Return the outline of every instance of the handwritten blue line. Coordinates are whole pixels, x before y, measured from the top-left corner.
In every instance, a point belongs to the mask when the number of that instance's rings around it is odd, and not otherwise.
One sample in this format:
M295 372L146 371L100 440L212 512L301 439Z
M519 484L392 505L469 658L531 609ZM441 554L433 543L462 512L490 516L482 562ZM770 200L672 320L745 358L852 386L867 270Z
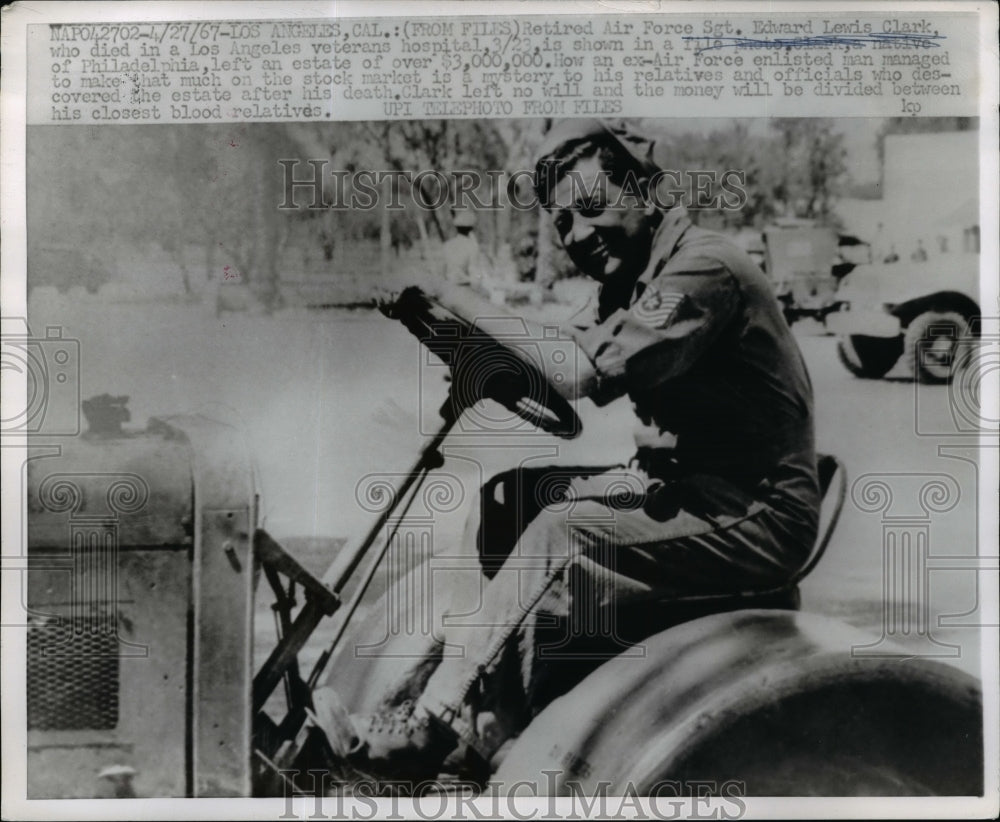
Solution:
M724 48L818 48L835 46L858 47L875 43L891 42L903 45L917 45L927 48L940 48L940 43L934 41L947 39L944 35L889 33L874 33L867 35L849 35L835 34L788 38L753 38L729 36L714 37L708 36L683 36L682 40L701 41L720 41L704 48L695 49L697 53Z

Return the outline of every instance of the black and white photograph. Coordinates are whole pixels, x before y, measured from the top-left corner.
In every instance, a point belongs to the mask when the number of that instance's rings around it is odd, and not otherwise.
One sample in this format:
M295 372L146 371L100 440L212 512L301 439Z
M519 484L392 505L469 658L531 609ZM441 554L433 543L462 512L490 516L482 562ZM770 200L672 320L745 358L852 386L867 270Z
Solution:
M70 818L81 812L182 818L206 799L231 798L208 813L314 818L512 818L691 818L846 815L981 818L997 811L997 242L995 78L974 75L979 40L946 39L941 12L775 13L563 13L436 17L392 4L390 16L240 17L228 3L212 22L141 2L142 14L115 24L113 10L21 25L29 94L20 104L19 184L4 183L4 779L10 818ZM996 12L965 4L967 31L996 24Z

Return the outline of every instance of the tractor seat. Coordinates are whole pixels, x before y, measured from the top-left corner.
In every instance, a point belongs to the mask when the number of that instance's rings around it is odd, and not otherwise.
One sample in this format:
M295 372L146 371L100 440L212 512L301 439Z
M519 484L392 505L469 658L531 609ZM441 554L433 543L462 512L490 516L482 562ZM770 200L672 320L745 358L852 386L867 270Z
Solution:
M657 603L662 618L656 617L656 632L706 615L748 609L775 609L798 610L801 603L799 584L816 566L827 548L844 503L846 494L846 472L842 463L833 455L818 455L817 464L821 503L818 533L810 554L800 568L780 586L764 590L749 590L744 592L702 595L664 600ZM635 617L636 635L643 634L649 636L650 603L644 603L640 609L642 614L619 613L619 631L626 636L632 633L629 629L630 617Z

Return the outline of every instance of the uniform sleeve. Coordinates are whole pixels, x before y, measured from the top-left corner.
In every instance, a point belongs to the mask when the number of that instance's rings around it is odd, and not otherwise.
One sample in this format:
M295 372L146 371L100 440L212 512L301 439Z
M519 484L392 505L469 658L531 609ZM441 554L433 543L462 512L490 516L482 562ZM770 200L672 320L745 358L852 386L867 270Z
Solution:
M631 390L652 388L687 371L702 355L736 314L740 303L739 292L732 274L716 260L673 260L649 284L638 300L627 309L619 309L603 322L581 332L576 341L595 367L596 379L590 395L598 405L605 404Z

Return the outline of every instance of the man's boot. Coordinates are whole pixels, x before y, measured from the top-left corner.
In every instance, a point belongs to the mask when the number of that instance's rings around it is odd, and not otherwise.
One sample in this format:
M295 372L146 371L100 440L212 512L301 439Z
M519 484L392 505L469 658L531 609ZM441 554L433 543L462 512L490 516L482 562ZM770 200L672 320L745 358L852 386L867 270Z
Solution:
M395 708L365 716L352 715L351 720L360 740L357 751L348 758L357 766L367 768L376 773L418 780L431 779L438 775L445 760L459 744L459 738L450 727L419 706L407 701Z
M312 694L313 709L310 713L310 718L315 726L319 728L326 737L332 752L336 757L346 760L360 749L361 741L353 724L351 717L334 689L326 686L314 690Z
M445 759L458 747L459 739L450 727L410 701L369 715L349 715L333 688L323 687L313 692L314 711L310 713L313 722L324 734L335 757L359 771L380 775L422 780L437 776Z

